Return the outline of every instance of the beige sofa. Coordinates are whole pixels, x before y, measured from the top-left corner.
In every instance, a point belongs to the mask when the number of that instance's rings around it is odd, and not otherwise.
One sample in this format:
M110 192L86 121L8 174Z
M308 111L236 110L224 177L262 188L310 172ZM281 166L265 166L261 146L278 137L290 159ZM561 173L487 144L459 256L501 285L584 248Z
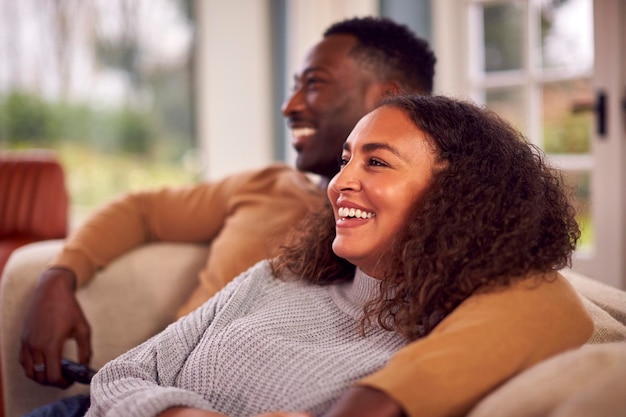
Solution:
M540 416L609 416L626 415L626 359L626 293L571 272L564 272L583 297L583 301L596 322L596 330L590 344L581 349L560 355L533 368L516 377L484 399L468 416L473 417ZM96 368L162 329L173 319L173 312L196 284L197 272L204 264L209 248L201 245L160 243L144 246L124 256L102 271L92 283L78 292L78 298L92 326L92 339L94 354L91 364ZM0 287L0 339L5 400L5 417L17 417L39 406L71 394L87 392L87 386L76 385L67 390L40 386L25 377L18 361L21 330L30 294L39 274L53 255L59 250L62 241L47 241L26 246L16 251L7 264ZM583 406L593 407L595 414L555 414L560 406L584 410ZM66 357L75 358L74 346L71 342L66 348ZM525 410L533 411L531 404L541 405L543 413L527 414ZM607 414L598 414L598 401L608 408ZM608 414L621 408L623 414ZM583 392L596 393L582 397Z

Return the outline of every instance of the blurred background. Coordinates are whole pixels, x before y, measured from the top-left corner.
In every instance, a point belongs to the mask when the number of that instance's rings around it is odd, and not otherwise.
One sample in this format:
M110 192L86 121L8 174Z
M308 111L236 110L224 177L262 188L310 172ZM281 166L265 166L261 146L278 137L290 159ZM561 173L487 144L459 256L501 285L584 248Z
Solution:
M306 51L317 42L326 26L343 18L368 15L386 16L406 24L430 42L437 56L436 93L472 99L497 111L543 148L575 189L583 235L573 268L619 287L625 287L626 220L626 179L624 133L624 96L626 73L626 1L615 0L218 0L0 0L0 149L52 148L63 162L71 198L71 222L75 225L102 203L126 191L219 178L230 173L262 166L274 161L294 161L280 109Z

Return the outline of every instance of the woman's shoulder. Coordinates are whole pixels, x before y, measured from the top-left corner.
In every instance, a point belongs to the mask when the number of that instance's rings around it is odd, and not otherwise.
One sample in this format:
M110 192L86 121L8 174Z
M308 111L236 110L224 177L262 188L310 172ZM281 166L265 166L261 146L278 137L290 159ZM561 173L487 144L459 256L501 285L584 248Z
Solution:
M252 287L258 289L262 287L266 288L287 285L296 285L301 282L295 275L289 271L287 271L280 277L277 276L272 266L272 259L265 259L258 262L252 266L233 280L239 287L243 286Z

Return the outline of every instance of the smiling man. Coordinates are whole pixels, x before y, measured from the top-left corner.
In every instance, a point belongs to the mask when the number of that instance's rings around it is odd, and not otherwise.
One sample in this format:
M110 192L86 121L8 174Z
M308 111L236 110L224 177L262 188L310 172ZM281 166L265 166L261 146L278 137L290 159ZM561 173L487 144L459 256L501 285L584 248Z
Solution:
M40 276L23 332L20 359L26 375L38 383L62 387L67 386L59 367L64 342L69 339L76 339L80 363L88 364L91 354L90 327L75 296L76 289L88 283L98 271L123 254L142 244L155 241L206 242L212 244L205 268L199 273L199 285L185 305L180 307L179 316L194 310L236 276L258 261L272 255L294 223L324 203L326 185L339 169L339 160L344 142L359 119L377 106L384 97L402 92L430 95L433 84L435 58L427 43L414 35L408 28L386 19L357 18L336 23L326 31L322 40L311 49L295 79L294 91L282 109L293 136L293 145L298 153L295 170L284 165L274 165L262 170L235 175L216 182L128 194L103 207L69 237L62 250ZM312 183L304 172L319 174L321 183ZM75 415L81 415L89 399L82 398L83 405L75 408ZM386 398L384 394L367 388L368 398L375 398L371 391Z
M324 33L324 39L309 51L299 72L294 78L294 92L284 104L282 111L292 132L293 146L298 153L296 165L299 170L313 172L322 176L323 185L338 172L339 160L344 142L360 118L376 107L385 96L402 92L431 94L433 83L435 58L425 42L414 37L406 28L389 22L370 19L357 19L334 24Z

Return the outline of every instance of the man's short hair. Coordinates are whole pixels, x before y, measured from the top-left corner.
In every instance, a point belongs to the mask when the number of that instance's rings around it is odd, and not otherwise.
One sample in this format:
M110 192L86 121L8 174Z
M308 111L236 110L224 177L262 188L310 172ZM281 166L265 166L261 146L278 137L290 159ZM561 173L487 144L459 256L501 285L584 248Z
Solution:
M357 38L359 44L350 52L354 58L370 68L376 75L384 79L398 81L404 92L424 94L431 94L433 89L434 68L436 61L435 55L430 48L428 42L418 37L406 26L395 22L387 18L364 17L344 20L331 25L324 33L324 37L335 35L351 35Z

